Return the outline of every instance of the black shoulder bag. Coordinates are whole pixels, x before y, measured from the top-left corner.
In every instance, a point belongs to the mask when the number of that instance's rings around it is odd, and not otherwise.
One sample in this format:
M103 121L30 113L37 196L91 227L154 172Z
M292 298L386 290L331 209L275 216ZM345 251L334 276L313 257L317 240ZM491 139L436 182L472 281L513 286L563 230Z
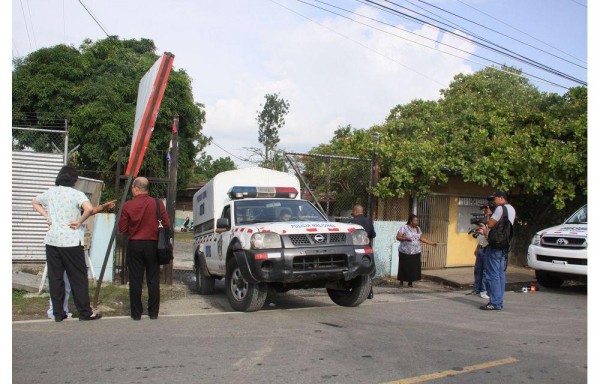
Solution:
M160 213L160 208L158 199L155 198L156 206L156 210L158 226L157 255L159 265L166 265L170 263L173 258L173 249L170 238L170 233L169 229L163 226Z

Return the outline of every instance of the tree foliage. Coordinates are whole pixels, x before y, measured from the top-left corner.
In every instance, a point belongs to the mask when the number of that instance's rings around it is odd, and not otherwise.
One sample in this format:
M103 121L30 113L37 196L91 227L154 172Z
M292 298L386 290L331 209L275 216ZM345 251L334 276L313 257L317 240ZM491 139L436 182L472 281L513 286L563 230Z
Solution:
M218 173L237 169L237 168L234 162L230 157L220 158L213 160L212 156L203 153L200 158L196 162L196 166L194 169L193 177L191 181L195 183L203 181L207 181L215 177Z
M69 148L80 146L74 159L76 166L83 170L98 171L109 189L113 184L119 146L128 148L123 152L125 165L128 160L133 130L139 82L143 76L159 57L153 42L147 39L135 40L122 40L112 37L94 42L86 39L78 49L63 45L40 49L21 59L15 60L12 77L13 85L12 119L16 124L44 127L48 119L69 119ZM179 146L178 187L186 186L192 175L194 160L208 141L200 134L205 118L204 105L194 102L191 87L191 79L183 69L172 69L140 175L147 171L146 176L166 177L166 151L169 147L173 117L179 116Z
M258 114L256 120L259 126L259 134L258 138L260 143L264 145L264 156L262 165L271 168L275 168L274 154L276 147L280 140L278 135L279 131L285 124L285 116L289 110L289 102L279 97L279 94L265 94L265 103L262 107L262 111L257 111Z
M504 68L503 72L491 67L470 75L457 75L448 88L441 91L442 98L437 101L414 100L407 104L394 107L383 123L364 130L337 130L330 144L317 146L312 150L320 153L343 154L351 153L357 157L368 157L374 148L380 162L380 181L372 190L378 197L425 196L430 194L433 186L446 183L450 175L461 175L465 181L486 187L498 188L546 201L558 210L580 204L587 194L587 89L583 87L572 88L564 95L540 92L525 79L514 75L520 72L514 68ZM352 179L352 170L346 170L346 176L339 175L341 179Z
M368 132L364 130L358 130L349 125L338 127L329 143L320 145L310 150L308 155L318 155L302 157L302 170L303 176L313 192L324 199L328 197L335 202L333 211L328 213L335 215L339 215L351 209L354 204L362 204L368 212L369 195L368 191L371 179L371 157L370 153L375 148L365 144L369 143ZM330 159L319 155L334 155ZM354 158L361 158L355 161Z

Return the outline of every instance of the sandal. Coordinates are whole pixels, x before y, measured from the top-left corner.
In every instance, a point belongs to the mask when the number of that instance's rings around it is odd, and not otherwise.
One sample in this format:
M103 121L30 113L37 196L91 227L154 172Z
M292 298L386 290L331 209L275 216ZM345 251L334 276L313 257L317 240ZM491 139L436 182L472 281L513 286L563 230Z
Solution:
M102 318L102 314L98 313L95 313L87 317L80 317L79 320L82 321L86 321L97 320L101 318Z
M500 308L498 308L490 303L487 304L479 307L482 310L500 310Z

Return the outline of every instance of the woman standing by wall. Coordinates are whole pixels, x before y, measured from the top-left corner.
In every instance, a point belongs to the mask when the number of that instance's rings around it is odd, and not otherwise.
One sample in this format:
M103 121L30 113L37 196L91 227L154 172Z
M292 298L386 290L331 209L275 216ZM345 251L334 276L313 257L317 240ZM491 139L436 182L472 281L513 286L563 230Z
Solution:
M398 249L399 253L398 273L397 278L400 282L399 286L402 287L404 281L408 281L408 287L411 289L413 281L421 280L421 242L429 245L437 246L437 243L429 240L424 237L419 226L419 219L416 214L410 214L407 223L401 227L396 236L396 239L401 242Z

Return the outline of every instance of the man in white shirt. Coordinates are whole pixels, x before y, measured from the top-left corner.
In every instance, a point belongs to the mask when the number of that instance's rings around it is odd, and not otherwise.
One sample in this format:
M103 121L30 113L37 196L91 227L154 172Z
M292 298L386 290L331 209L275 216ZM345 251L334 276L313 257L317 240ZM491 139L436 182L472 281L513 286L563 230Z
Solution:
M480 307L483 310L501 310L503 307L503 301L506 281L505 270L508 254L507 249L499 249L491 244L486 247L484 259L484 266L486 277L486 287L490 298L489 303ZM489 230L485 231L486 236L496 226L503 216L504 211L503 207L506 207L508 220L513 225L516 215L516 211L508 202L508 198L505 192L501 191L496 191L493 195L493 201L496 207L492 216L488 222L488 226Z

